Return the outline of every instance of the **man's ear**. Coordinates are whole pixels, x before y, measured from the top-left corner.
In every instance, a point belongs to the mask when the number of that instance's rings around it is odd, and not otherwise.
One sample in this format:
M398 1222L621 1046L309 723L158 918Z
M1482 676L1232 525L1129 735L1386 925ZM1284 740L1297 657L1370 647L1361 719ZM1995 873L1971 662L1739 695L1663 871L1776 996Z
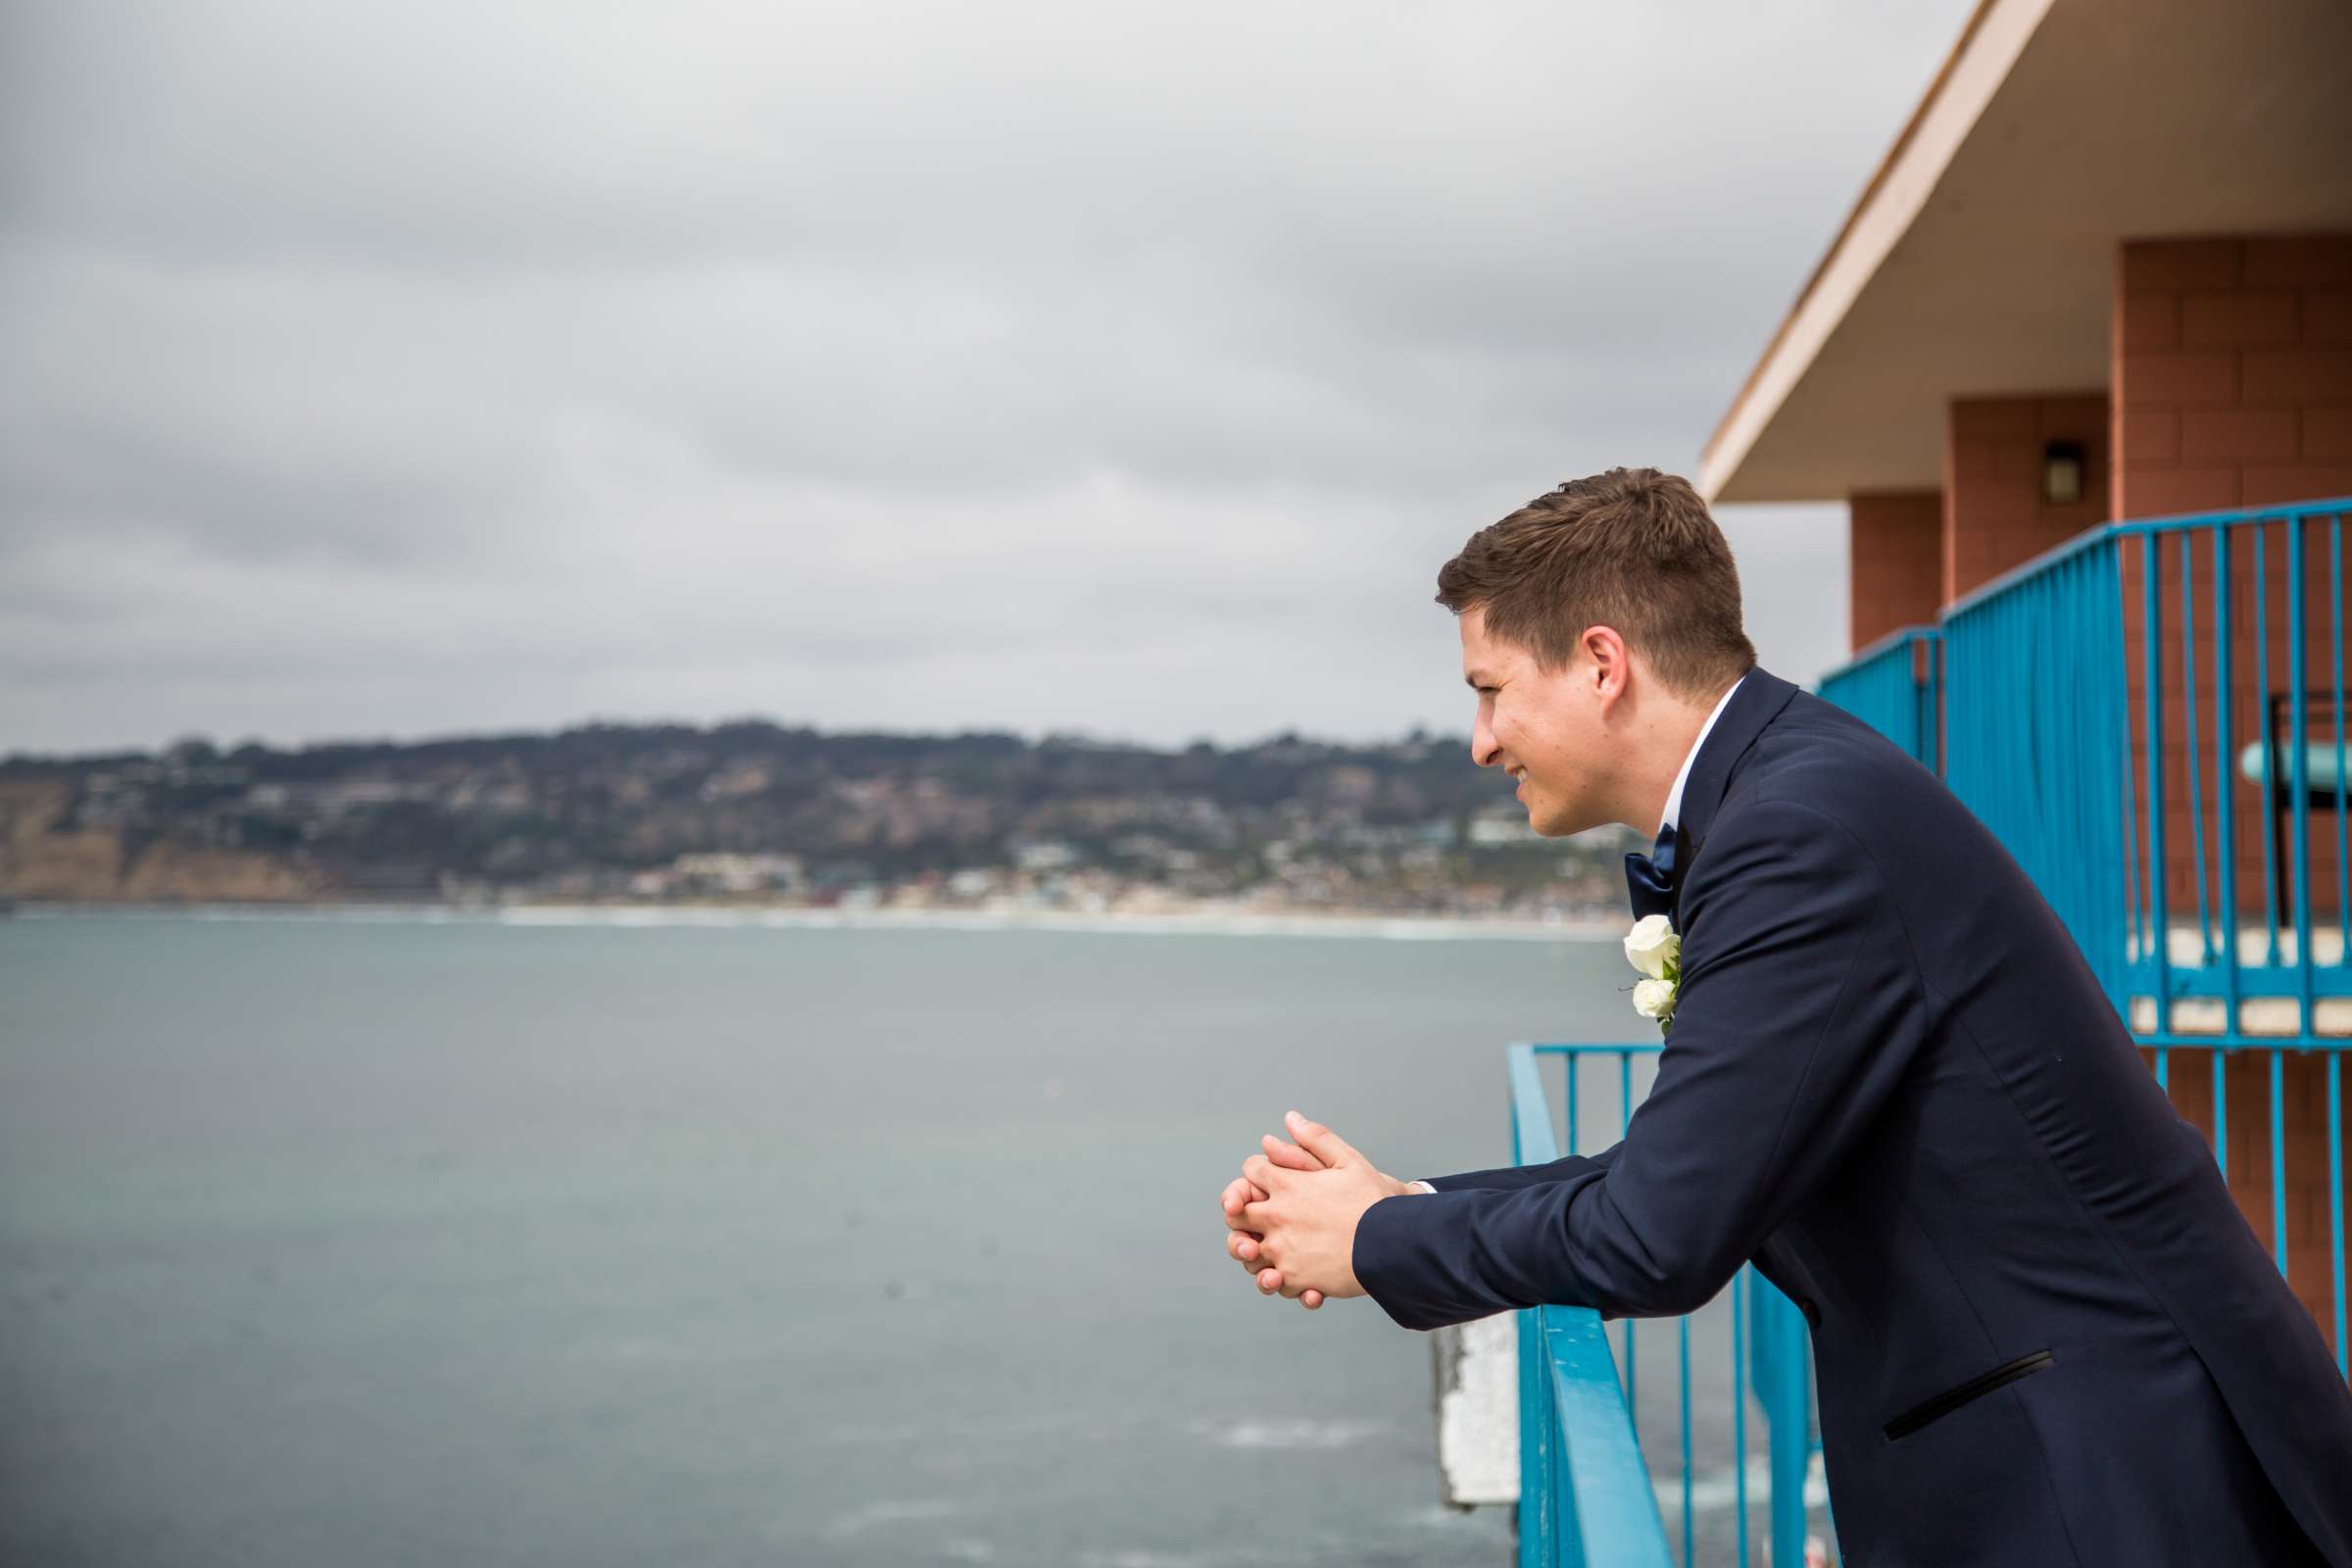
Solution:
M1631 676L1631 654L1623 638L1614 628L1604 625L1594 625L1584 630L1578 647L1590 663L1589 679L1604 712L1626 694Z

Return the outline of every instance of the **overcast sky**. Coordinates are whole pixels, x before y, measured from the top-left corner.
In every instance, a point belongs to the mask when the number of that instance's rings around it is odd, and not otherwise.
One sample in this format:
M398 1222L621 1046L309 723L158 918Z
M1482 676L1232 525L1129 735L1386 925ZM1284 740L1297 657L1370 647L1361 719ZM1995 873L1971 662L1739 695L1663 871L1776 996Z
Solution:
M1969 0L1414 6L832 5L0 3L0 752L441 734L614 719L765 717L831 728L1070 730L1161 743L1468 729L1452 618L1432 602L1435 569L1471 532L1562 479L1620 463L1685 471L1956 34ZM1845 652L1841 509L1726 509L1764 664L1808 680Z

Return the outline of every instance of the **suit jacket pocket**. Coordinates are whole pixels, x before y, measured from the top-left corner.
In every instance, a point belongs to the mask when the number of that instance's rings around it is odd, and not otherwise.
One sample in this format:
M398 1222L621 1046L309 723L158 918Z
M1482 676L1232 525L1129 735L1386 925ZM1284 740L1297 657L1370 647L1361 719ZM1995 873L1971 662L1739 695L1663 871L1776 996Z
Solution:
M2054 1364L2051 1350L2042 1349L2015 1358L1919 1403L1890 1420L1884 1429L1887 1440L1900 1440L1978 1397Z

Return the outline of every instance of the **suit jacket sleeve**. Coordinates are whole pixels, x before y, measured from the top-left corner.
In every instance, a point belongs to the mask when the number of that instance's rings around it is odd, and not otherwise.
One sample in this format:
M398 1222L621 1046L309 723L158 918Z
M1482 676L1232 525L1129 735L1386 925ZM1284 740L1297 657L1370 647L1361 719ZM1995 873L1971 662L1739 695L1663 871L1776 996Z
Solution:
M1615 1159L1623 1146L1621 1142L1591 1155L1573 1154L1542 1164L1509 1166L1444 1176L1423 1178L1440 1192L1467 1189L1510 1189L1563 1180L1605 1167Z
M1606 1316L1672 1316L1703 1305L1861 1139L1903 1081L1926 1033L1926 994L1880 870L1863 845L1834 819L1807 805L1771 799L1725 810L1681 893L1686 934L1678 1009L1649 1098L1635 1111L1615 1157L1528 1186L1467 1186L1378 1200L1361 1216L1351 1255L1358 1280L1399 1325L1422 1330L1545 1302L1590 1304Z

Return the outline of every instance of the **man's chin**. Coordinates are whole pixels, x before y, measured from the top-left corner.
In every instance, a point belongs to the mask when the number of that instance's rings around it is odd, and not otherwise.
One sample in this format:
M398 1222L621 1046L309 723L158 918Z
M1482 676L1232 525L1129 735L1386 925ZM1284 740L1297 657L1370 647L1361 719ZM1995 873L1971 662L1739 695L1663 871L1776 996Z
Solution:
M1562 808L1540 811L1531 806L1529 813L1529 827L1537 836L1546 838L1568 838L1602 825L1602 818L1586 819Z

